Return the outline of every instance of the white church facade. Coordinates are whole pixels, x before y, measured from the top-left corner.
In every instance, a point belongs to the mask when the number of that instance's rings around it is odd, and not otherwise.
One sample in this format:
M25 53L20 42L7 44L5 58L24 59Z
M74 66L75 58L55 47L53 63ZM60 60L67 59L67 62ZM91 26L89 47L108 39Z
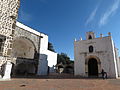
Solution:
M95 33L93 32L87 32L86 35L86 40L82 40L82 37L81 39L77 41L75 39L74 46L74 60L75 58L74 65L74 71L75 73L73 74L78 75L84 77L94 76L101 77L101 73L102 69L106 72L107 72L108 77L111 78L118 78L120 75L120 62L118 54L118 51L114 44L113 40L112 39L111 33L108 33L108 36L104 37L103 36L101 33L100 37L96 38Z

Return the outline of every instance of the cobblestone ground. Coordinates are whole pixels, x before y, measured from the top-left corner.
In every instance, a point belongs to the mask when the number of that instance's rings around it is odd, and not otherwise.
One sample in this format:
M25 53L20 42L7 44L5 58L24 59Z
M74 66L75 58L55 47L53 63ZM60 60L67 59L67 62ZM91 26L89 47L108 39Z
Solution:
M0 81L0 90L120 90L120 79L109 79L105 80L99 79L29 79L19 78L17 79L13 79L10 81Z

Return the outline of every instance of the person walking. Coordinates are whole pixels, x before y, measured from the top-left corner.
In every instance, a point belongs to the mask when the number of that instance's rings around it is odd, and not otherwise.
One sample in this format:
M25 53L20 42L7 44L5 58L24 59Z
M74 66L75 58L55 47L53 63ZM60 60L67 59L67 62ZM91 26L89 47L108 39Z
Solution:
M102 74L102 78L105 79L105 78L104 75L105 77L104 73L104 69L102 69L101 74Z
M102 74L102 78L105 79L107 79L107 72L104 71L104 69L102 69L101 74Z

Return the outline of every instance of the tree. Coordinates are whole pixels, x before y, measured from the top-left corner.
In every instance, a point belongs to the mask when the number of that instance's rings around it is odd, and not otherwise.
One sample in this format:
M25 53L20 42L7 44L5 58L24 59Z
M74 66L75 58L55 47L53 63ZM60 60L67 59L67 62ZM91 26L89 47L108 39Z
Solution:
M55 52L54 48L53 47L52 43L48 42L48 50Z
M74 72L74 61L70 60L70 58L66 55L68 54L63 53L59 54L58 53L57 60L57 65L56 65L58 69L59 72L61 65L63 70L62 72L65 73L69 73L73 74Z
M57 64L63 63L62 64L64 65L72 63L71 62L70 58L66 55L68 54L62 53L60 54L58 54L57 59Z

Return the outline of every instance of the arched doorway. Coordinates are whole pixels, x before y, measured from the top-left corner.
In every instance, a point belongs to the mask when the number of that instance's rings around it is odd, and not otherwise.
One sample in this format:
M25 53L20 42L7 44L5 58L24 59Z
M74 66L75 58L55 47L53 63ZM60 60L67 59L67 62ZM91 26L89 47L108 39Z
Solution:
M15 69L14 71L16 76L19 75L24 75L28 74L31 75L35 75L36 73L38 61L36 61L38 60L34 57L39 54L38 53L36 50L35 44L29 39L25 37L16 37L18 38L14 38L12 51L12 55L10 55L16 58L15 65Z
M88 62L88 76L98 76L98 63L96 59L92 58L90 58Z

